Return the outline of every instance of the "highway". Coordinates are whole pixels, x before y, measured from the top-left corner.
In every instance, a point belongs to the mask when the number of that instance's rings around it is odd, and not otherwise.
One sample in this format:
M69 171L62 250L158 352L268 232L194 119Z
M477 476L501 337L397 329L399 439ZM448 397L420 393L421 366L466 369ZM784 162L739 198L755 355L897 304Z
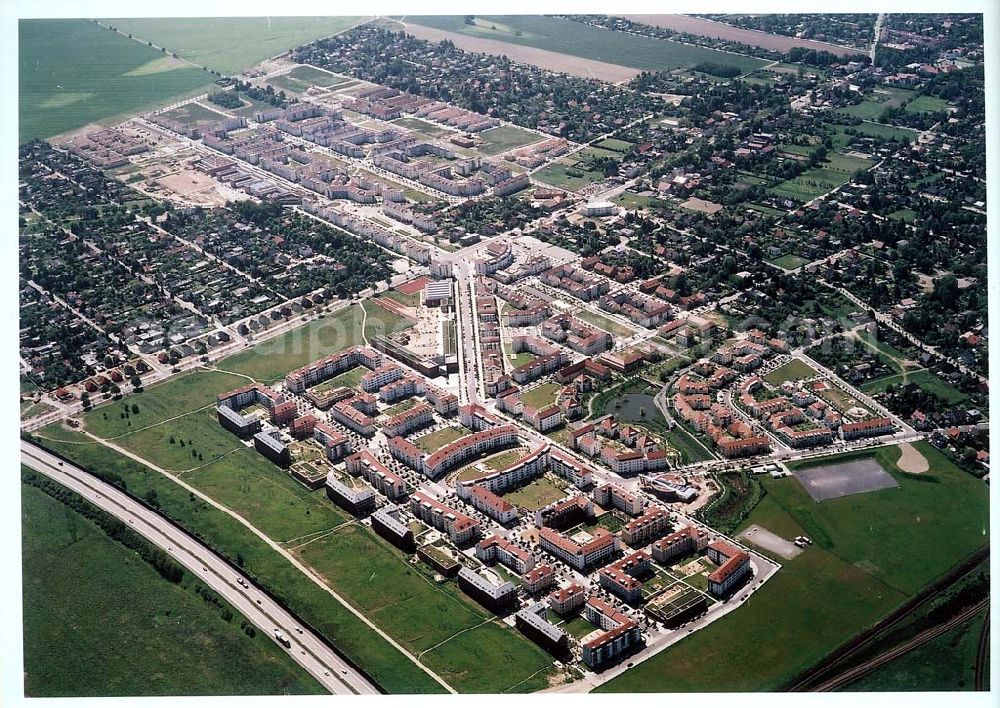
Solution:
M86 471L49 453L33 443L21 441L22 463L79 494L89 502L126 523L138 533L162 549L202 582L210 587L247 618L256 628L281 646L275 635L276 630L282 632L290 644L284 650L332 694L374 695L380 693L378 687L346 662L318 636L299 624L287 610L206 546L158 514L132 499L119 489L98 479ZM237 583L238 578L246 585Z

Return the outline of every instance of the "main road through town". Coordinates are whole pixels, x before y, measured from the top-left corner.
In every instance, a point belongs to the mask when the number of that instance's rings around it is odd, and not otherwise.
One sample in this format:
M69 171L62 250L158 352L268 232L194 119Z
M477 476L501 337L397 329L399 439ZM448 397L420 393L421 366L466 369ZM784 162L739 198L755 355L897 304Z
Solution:
M201 581L213 589L261 631L281 646L275 631L282 632L288 643L284 650L329 691L335 694L376 694L380 692L372 682L346 662L321 639L307 628L301 626L285 608L244 577L217 554L163 517L134 500L116 487L100 480L81 468L62 460L30 442L21 441L21 451L24 464L79 494L89 502L126 523L135 531L162 549Z

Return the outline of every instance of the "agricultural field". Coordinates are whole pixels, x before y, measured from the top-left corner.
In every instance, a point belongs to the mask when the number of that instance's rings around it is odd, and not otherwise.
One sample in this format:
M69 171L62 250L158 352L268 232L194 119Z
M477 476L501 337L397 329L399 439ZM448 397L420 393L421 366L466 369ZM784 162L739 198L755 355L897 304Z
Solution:
M131 550L111 538L92 521L30 484L21 484L23 570L25 694L32 697L81 696L129 696L229 694L247 695L299 693L322 694L323 688L262 632L252 638L240 628L241 616L236 613L226 622L220 609L195 594L196 578L186 573L180 584L172 584ZM198 661L191 661L190 647L198 647Z
M160 52L86 20L21 20L18 29L19 53L19 142L56 136L94 124L111 124L113 120L206 91L212 84L212 77L202 70L165 56ZM89 58L84 62L73 59L85 55Z
M519 686L519 691L540 687L522 682L551 663L546 654L531 642L498 622L490 622L488 614L450 583L438 584L429 581L420 570L410 568L408 559L361 526L351 525L319 539L302 548L298 554L365 614L425 662L458 690L468 692L501 692Z
M149 41L193 63L233 76L268 58L281 54L291 48L338 33L362 21L361 17L271 17L212 18L146 18L110 19L102 21L145 42Z
M63 455L107 481L126 486L130 493L144 499L155 499L160 512L203 540L217 552L243 568L247 575L286 600L288 606L353 660L366 669L378 683L390 693L441 693L442 687L364 624L346 608L263 541L230 516L201 500L175 482L144 465L62 426L53 425L42 430L40 437L46 447Z
M898 127L876 122L866 121L854 126L850 126L850 129L860 135L878 138L889 141L898 141L896 142L908 141L912 142L918 135L917 131L911 129ZM836 139L833 145L837 146Z
M530 16L476 17L473 24L466 24L463 16L422 16L418 18L407 18L407 23L413 23L470 37L486 39L527 46L573 56L644 70L668 71L679 68L689 68L703 62L708 62L734 66L745 72L759 68L768 62L752 57L702 48L671 41L604 30L580 23L552 17Z
M480 132L477 136L485 141L477 150L488 156L492 156L512 150L519 147L540 141L542 136L513 125L503 125Z
M706 683L728 691L774 690L856 633L860 628L874 622L986 542L988 531L988 494L985 486L960 470L929 444L917 443L917 449L930 460L930 471L919 475L901 473L894 463L901 455L898 447L880 448L874 455L898 482L896 488L814 503L795 478L761 480L767 492L741 526L757 524L787 539L804 533L816 543L794 558L783 562L783 569L738 610L597 689L601 692L703 690ZM822 465L835 458L809 462ZM760 636L770 637L768 643L760 643Z

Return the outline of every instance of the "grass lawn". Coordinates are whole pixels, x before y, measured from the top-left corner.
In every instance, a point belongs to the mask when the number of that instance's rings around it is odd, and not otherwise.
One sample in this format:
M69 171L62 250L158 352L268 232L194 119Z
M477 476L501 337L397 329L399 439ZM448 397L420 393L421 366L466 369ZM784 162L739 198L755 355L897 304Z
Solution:
M452 442L459 439L470 432L464 428L447 426L438 430L413 440L416 445L429 454Z
M634 335L637 330L623 325L600 314L584 309L580 309L572 314L573 316L608 332L617 337L628 338Z
M267 82L279 88L298 93L303 93L313 86L317 86L325 88L340 86L349 82L349 78L318 68L306 65L299 65L287 73L267 79Z
M821 166L807 170L797 177L782 182L767 190L771 195L801 201L806 201L822 195L850 180L854 172L870 167L873 163L867 159L852 157L831 151L826 161Z
M333 587L411 651L418 653L437 647L423 656L424 660L459 691L500 691L542 669L549 661L541 650L512 630L493 622L481 624L491 615L466 597L451 583L435 584L410 564L402 554L361 526L351 525L301 548L300 555L331 583Z
M610 138L594 143L597 147L612 151L626 153L634 147L635 143L615 138Z
M358 387L363 376L370 370L362 366L356 366L314 386L312 390L319 393L345 386L350 387Z
M770 372L763 377L763 380L772 385L777 386L787 380L798 380L815 376L818 373L801 359L795 358L785 364Z
M861 389L867 393L879 393L885 391L889 385L899 386L905 383L914 383L923 390L940 397L950 404L958 404L968 400L968 395L955 388L931 371L927 370L920 370L905 374L901 374L880 379L862 384Z
M931 470L923 475L904 475L895 468L899 448L882 448L875 454L901 485L897 488L814 503L795 478L762 480L768 493L742 525L758 524L784 537L808 534L816 543L794 559L783 561L783 569L741 608L597 689L601 691L703 691L706 685L726 691L773 690L886 613L986 542L988 493L985 486L956 467L925 442L916 444L931 462Z
M888 214L888 218L905 222L906 223L911 223L916 220L918 215L916 211L908 208L904 208Z
M245 377L214 371L197 370L179 375L120 401L110 401L83 415L85 429L103 438L112 438L160 423L165 420L213 405L217 394L232 390L249 382ZM138 412L132 412L133 405L138 407ZM127 418L121 417L124 412L129 413Z
M578 639L583 637L599 629L585 619L582 615L577 615L560 626L565 632Z
M537 15L505 15L497 17L477 15L473 25L466 24L463 16L432 16L408 17L406 21L470 36L486 38L639 69L666 71L678 68L689 68L703 62L735 66L743 72L752 71L764 65L765 61L744 55L707 49L677 42L605 30L569 20Z
M879 339L871 333L863 330L854 333L855 338L862 342L867 348L878 354L881 360L890 366L899 373L904 371L903 361L908 359L907 355L887 342Z
M663 434L670 446L679 452L683 463L685 464L702 461L710 460L715 458L693 436L680 426L677 426L670 431Z
M768 261L778 266L789 270L793 270L802 266L809 262L809 260L793 254L786 254Z
M254 450L244 448L225 458L184 476L186 482L240 514L275 541L286 542L314 532L326 530L347 520L347 516L328 500L322 490L310 491Z
M405 294L394 289L386 292L381 296L388 298L408 307L416 307L420 304L421 296L420 292L409 294Z
M567 161L557 161L535 172L533 176L536 180L557 188L572 191L578 190L592 183L597 182L603 179L603 174L598 172L584 169L583 166L576 167L576 162L571 159Z
M28 401L22 401L20 407L20 418L24 420L47 413L55 409L52 406L44 402L35 403Z
M200 410L116 439L115 443L172 472L179 472L206 465L242 447L240 439L219 425L214 408Z
M396 314L369 300L365 300L362 305L367 313L364 329L365 337L370 340L377 335L387 335L411 328L416 324L413 320Z
M916 113L929 112L934 113L946 110L949 105L947 101L937 97L925 95L921 95L906 104L905 111L908 113Z
M816 392L818 396L831 403L837 408L842 411L846 411L856 407L860 408L871 413L870 408L842 389L831 382L829 388Z
M899 483L899 487L815 503L793 476L779 480L762 479L768 495L791 514L818 546L830 551L908 595L912 595L985 542L988 531L988 497L986 485L954 466L940 451L922 440L914 445L931 463L928 473L911 475L900 472L895 464L900 455L898 446L878 448L873 453L848 455L852 459L872 455ZM790 467L816 466L845 456L790 464Z
M482 461L484 465L494 470L501 470L509 466L529 453L529 449L525 447L517 447L493 455L487 458Z
M485 142L478 147L479 151L488 156L499 154L519 147L540 141L543 138L536 133L528 131L513 125L502 125L478 133L478 137Z
M64 455L109 481L126 485L130 493L141 498L155 492L162 513L199 537L219 553L243 567L248 576L256 579L285 601L293 610L343 652L371 673L374 679L390 693L440 693L443 689L421 669L411 662L285 559L234 519L197 498L175 483L145 466L71 431L50 426L43 431L47 437L59 437L63 442L44 441L47 447Z
M283 377L288 372L325 356L362 342L361 331L362 311L360 307L350 306L334 314L313 320L303 326L296 328L222 360L216 364L218 368L241 373L263 382L272 382Z
M536 479L517 490L504 495L505 499L516 506L534 511L562 498L566 495L566 491L552 480L544 476Z
M848 692L861 691L969 691L974 687L975 675L974 667L978 651L978 643L985 616L985 611L965 622L841 689Z
M411 398L405 400L398 404L391 406L383 411L384 415L391 417L407 411L414 407L420 400L412 396Z
M201 70L163 55L157 51L86 20L21 20L18 25L19 59L19 143L35 138L47 138L128 113L134 113L171 102L184 95L196 95L212 84L213 77Z
M545 383L529 390L523 391L521 395L522 402L526 406L536 408L542 408L554 403L556 395L562 387L556 383Z
M633 209L657 207L665 207L669 203L653 196L637 194L627 190L612 199L614 203L627 209Z
M405 117L391 121L393 124L405 129L419 132L430 137L435 138L452 134L453 132L424 120L417 118L409 117Z
M878 116L888 107L887 103L883 102L868 100L863 100L860 103L836 109L837 113L848 115L860 118L864 120L870 120Z
M884 140L901 142L905 139L912 141L917 137L917 131L906 128L902 128L875 122L866 121L858 125L850 127L858 134L873 137L880 138Z
M268 58L305 43L337 33L355 24L363 18L356 17L273 17L258 17L140 18L104 20L105 24L110 24L144 42L149 41L199 65L203 65L225 74L235 74Z
M32 485L21 484L25 695L32 697L77 696L119 696L324 693L322 687L265 634L259 632L253 639L242 631L238 613L226 623L219 608L203 600L193 589L197 579L188 572L177 586L166 580L137 554L111 538L93 522ZM197 661L191 661L191 649L197 648Z

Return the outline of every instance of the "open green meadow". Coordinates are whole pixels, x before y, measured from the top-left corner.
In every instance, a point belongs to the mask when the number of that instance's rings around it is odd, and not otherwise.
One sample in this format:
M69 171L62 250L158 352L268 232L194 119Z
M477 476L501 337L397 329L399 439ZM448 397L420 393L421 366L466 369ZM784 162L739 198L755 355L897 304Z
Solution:
M477 149L484 154L490 156L505 152L522 146L540 141L543 137L536 133L528 131L513 125L503 125L480 132L478 137L486 141Z
M432 138L437 138L454 134L449 130L438 126L428 121L422 119L411 117L405 117L390 121L395 125L397 125L405 129L419 132Z
M763 380L772 385L777 386L787 380L798 380L818 375L816 371L801 359L795 358L785 364L775 369L764 376Z
M234 75L268 58L281 54L294 47L338 33L358 23L362 17L259 17L145 18L109 19L104 22L145 42L149 41L196 64L227 74Z
M967 621L905 654L839 690L847 692L864 691L968 691L974 687L976 661L980 636L986 616L985 610Z
M229 695L324 693L324 689L263 632L251 638L239 627L243 618L237 613L227 623L220 609L202 599L194 590L197 580L187 572L179 585L169 582L137 554L106 535L95 523L32 485L21 484L23 566L25 694L32 697L78 696ZM197 650L197 661L191 661L193 649Z
M280 555L236 520L191 494L187 490L155 471L77 433L58 426L50 426L41 432L46 447L60 453L106 480L120 484L135 496L148 499L153 496L163 514L210 545L214 550L242 567L248 576L256 579L344 653L368 671L378 683L390 693L441 693L442 687Z
M218 368L243 374L261 382L272 382L283 377L286 373L325 356L362 342L361 332L362 310L360 306L350 306L333 314L329 314L221 360L216 364Z
M351 525L304 546L299 553L343 595L398 641L417 655L460 692L501 692L507 690L533 690L542 686L522 682L551 665L548 656L530 641L496 621L489 621L490 614L464 595L451 583L438 584L410 564L406 557L361 526Z
M907 113L918 113L927 112L934 113L946 110L950 104L945 100L934 96L924 95L920 95L907 103L905 109Z
M364 337L369 340L377 335L387 335L396 333L414 326L415 321L390 311L370 300L366 300L361 304L367 314L364 326Z
M767 190L770 195L803 202L825 194L849 181L855 172L871 167L874 163L869 160L832 152L821 166L807 170L798 176L784 181Z
M559 160L544 167L533 174L534 179L556 188L574 191L603 179L603 174L586 168L583 164L571 157L563 160Z
M430 16L408 17L407 22L470 36L511 43L614 64L647 70L668 71L678 68L689 68L704 62L734 66L744 72L752 71L766 64L764 60L742 55L702 48L673 41L604 30L580 23L558 18L530 15L507 15L500 17L477 16L473 24L466 24L464 16Z
M876 620L987 542L988 488L950 463L942 454L924 442L916 446L930 461L931 469L922 475L902 474L894 464L900 454L898 447L880 448L874 454L900 485L896 488L814 503L794 477L761 480L767 493L742 525L758 524L785 538L808 534L816 543L792 560L784 560L782 569L737 610L597 689L602 692L648 691L700 691L707 685L726 691L774 690ZM836 458L808 462L819 465Z
M112 438L136 432L142 429L159 424L166 420L211 407L213 412L217 394L232 390L249 382L245 377L217 371L195 370L171 378L166 382L154 385L140 393L131 395L126 400L109 402L98 406L83 416L84 428L101 438Z
M768 261L780 267L790 270L793 270L801 267L809 262L807 259L797 255L789 253Z
M305 65L300 65L287 72L267 79L268 83L278 88L302 94L312 86L318 86L324 88L335 87L350 83L351 79L316 67Z
M19 142L55 136L116 117L151 109L187 95L193 96L206 90L212 83L212 77L203 71L86 20L20 20L19 25Z
M871 394L884 392L890 385L898 387L909 383L913 383L923 390L941 398L949 404L956 405L968 400L968 395L955 388L931 371L925 370L920 370L907 373L889 376L862 384L861 391Z
M206 107L198 103L190 102L183 105L165 112L162 115L167 118L174 120L189 126L196 127L226 119L227 115Z
M905 140L912 142L917 136L917 131L911 129L898 127L876 122L866 121L849 128L859 135L878 138L889 141L894 141L901 142ZM837 143L835 138L835 148ZM840 133L844 132L841 128Z

